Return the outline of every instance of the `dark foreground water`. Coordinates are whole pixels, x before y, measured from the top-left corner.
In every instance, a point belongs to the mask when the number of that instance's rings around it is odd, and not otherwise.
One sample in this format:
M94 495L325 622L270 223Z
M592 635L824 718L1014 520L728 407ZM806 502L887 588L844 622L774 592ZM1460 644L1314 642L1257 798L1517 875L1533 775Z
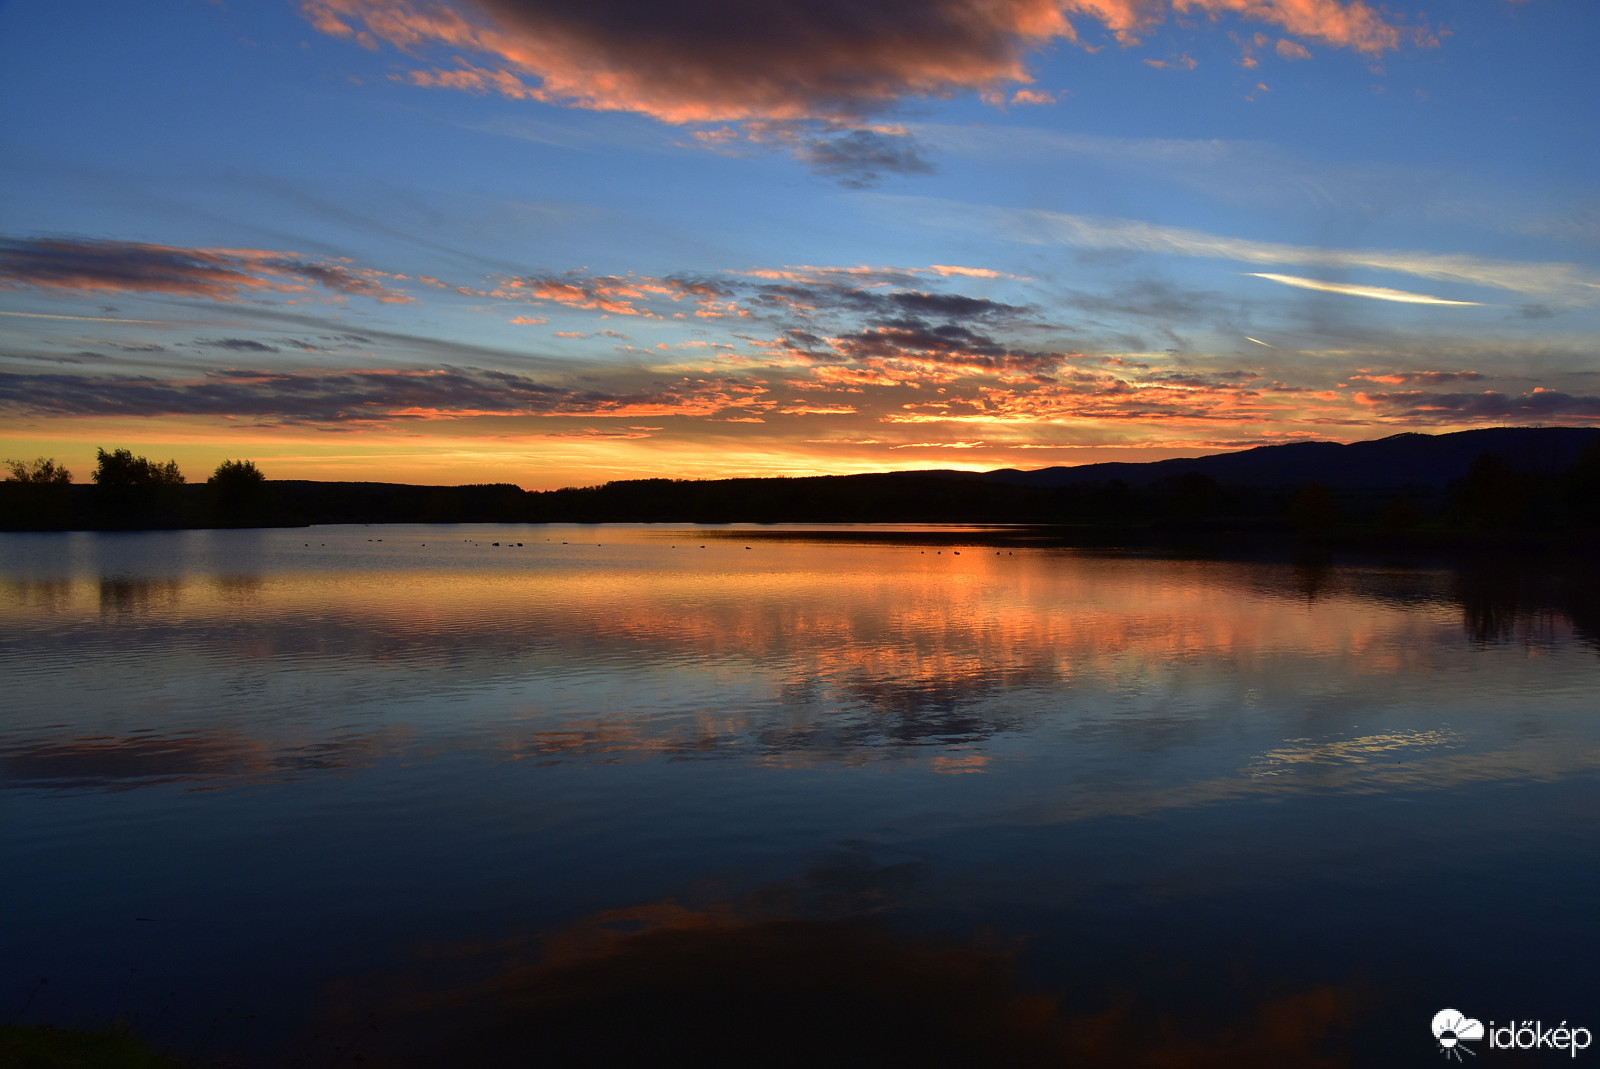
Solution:
M1498 1025L1528 1020L1600 1030L1600 634L1592 573L1478 565L1464 569L1195 561L1047 548L971 530L396 526L281 531L0 535L0 1019L94 1026L116 1019L195 1061L257 1066L658 1064L680 1049L702 1064L1298 1066L1455 1064L1429 1026L1443 1007ZM1472 1065L1600 1063L1600 1050L1519 1052L1460 1042Z

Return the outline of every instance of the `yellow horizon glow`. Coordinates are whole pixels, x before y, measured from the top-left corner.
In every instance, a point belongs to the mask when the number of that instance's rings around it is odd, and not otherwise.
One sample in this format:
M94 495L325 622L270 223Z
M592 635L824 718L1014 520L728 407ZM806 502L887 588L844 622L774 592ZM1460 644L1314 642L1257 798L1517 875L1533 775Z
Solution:
M1005 468L1032 469L1115 461L1142 462L1231 451L1238 443L1165 437L1156 443L1102 438L1091 429L1080 444L1028 441L889 441L875 438L811 441L768 438L736 443L725 437L560 438L462 433L441 436L435 423L427 434L375 431L332 433L301 429L227 428L171 421L129 419L73 421L0 433L0 458L23 460L49 456L70 469L76 483L90 483L96 466L96 449L126 448L161 463L173 458L190 483L203 482L223 460L252 460L269 479L390 482L424 485L514 484L528 490L548 490L643 478L713 479L745 477L802 477L935 469L981 472Z

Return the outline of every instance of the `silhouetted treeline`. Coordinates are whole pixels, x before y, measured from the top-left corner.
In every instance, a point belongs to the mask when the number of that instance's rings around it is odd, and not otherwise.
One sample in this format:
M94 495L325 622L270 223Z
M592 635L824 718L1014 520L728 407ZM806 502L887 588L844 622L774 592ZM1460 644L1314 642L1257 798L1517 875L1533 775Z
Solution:
M1600 539L1600 440L1598 435L1565 470L1531 471L1498 454L1483 453L1454 482L1359 488L1308 481L1298 485L1228 485L1198 470L1149 480L1025 486L1010 478L954 472L889 473L840 476L706 480L624 480L593 487L531 492L506 484L455 486L265 480L250 462L225 462L205 485L185 484L175 467L104 451L95 486L18 478L0 485L0 527L10 530L108 529L421 522L949 523L1051 525L1061 540L1093 544L1186 544L1240 547L1290 542L1330 548L1470 548L1474 546L1579 547Z

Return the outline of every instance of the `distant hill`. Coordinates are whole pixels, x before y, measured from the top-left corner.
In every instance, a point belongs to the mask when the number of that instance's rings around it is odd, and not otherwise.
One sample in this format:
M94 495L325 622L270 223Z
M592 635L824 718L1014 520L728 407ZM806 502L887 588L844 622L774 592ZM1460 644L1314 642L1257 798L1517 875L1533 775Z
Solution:
M975 476L982 480L1040 489L1101 484L1118 479L1132 487L1144 487L1170 477L1191 473L1206 475L1224 486L1283 488L1314 482L1333 489L1443 488L1464 478L1478 455L1499 454L1514 471L1550 476L1570 469L1585 448L1600 439L1600 428L1490 428L1437 435L1405 433L1371 441L1350 443L1308 442L1263 446L1232 453L1141 463L1106 463L1023 471L1007 468Z
M1345 445L1329 442L1294 443L1195 458L985 473L929 471L786 478L620 480L597 486L533 492L511 485L428 486L271 480L252 487L248 497L227 496L205 483L158 487L144 494L108 493L104 486L0 482L0 531L273 526L342 523L601 523L605 522L987 524L1044 525L1075 544L1314 544L1372 548L1469 546L1592 547L1600 540L1600 428L1497 428L1440 435L1408 434Z

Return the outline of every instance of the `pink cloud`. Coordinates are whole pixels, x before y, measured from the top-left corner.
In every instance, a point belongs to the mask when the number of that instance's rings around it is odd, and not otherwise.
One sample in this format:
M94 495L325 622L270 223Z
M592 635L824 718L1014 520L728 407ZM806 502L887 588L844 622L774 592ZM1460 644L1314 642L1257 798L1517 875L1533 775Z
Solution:
M1449 382L1482 380L1484 376L1480 372L1470 371L1443 372L1439 371L1419 371L1381 374L1360 373L1349 376L1352 381L1363 381L1394 385L1409 385L1413 384L1436 385Z
M513 99L541 99L540 93L506 70L495 70L464 65L455 69L415 70L407 73L406 79L416 86L449 88L484 94L492 91Z
M954 276L992 279L1017 277L993 269L934 264L928 269L932 272L942 276Z
M1039 105L1056 104L1057 96L1051 93L1027 88L1017 90L1011 97L1009 103L1013 105Z
M609 314L658 318L663 316L647 306L650 301L677 302L687 300L699 305L702 313L721 315L730 310L724 290L715 284L675 278L654 278L646 276L586 276L571 272L560 275L506 277L494 281L491 288L484 290L461 289L462 294L560 304L574 308L599 310Z
M1296 36L1320 40L1332 46L1347 48L1369 55L1378 55L1399 48L1408 35L1414 41L1426 43L1425 30L1406 31L1361 0L1185 0L1173 0L1173 9L1179 14L1198 9L1214 17L1227 13L1279 26L1285 31Z

